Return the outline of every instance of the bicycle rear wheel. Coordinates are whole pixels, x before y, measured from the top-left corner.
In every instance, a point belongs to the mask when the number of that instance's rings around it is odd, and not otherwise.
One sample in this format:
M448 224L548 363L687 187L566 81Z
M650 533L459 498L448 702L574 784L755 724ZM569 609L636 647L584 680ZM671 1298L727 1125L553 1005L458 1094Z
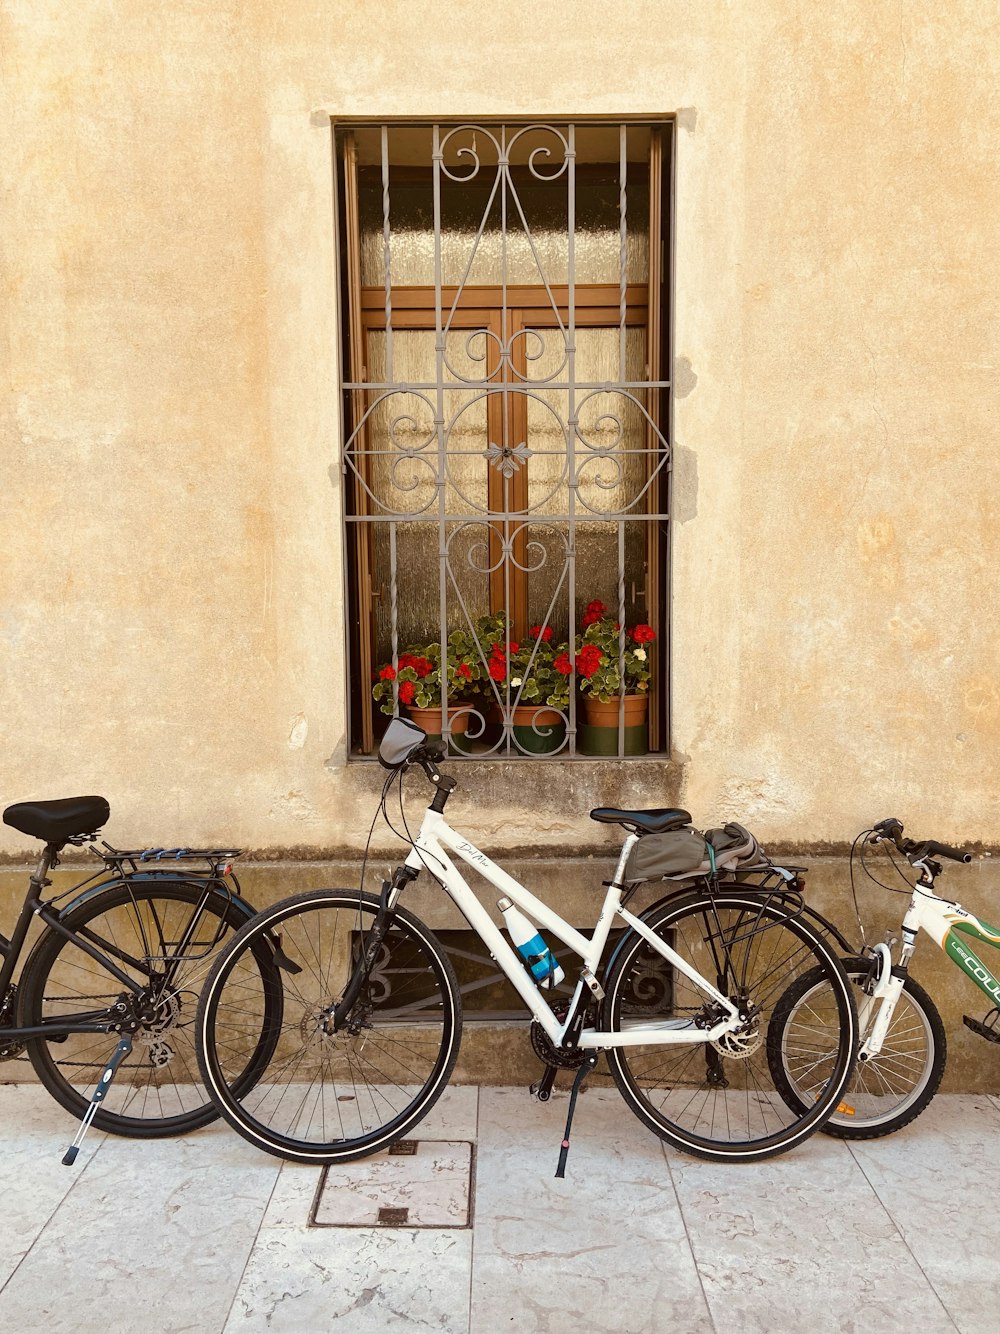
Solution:
M225 893L194 881L135 881L117 883L68 913L62 922L136 981L138 997L69 938L50 928L41 935L26 962L19 990L20 1024L33 1026L71 1017L98 1023L139 1018L131 1053L119 1068L92 1122L98 1129L141 1139L186 1133L209 1123L219 1115L199 1076L193 1036L198 993L215 957L247 919L246 910ZM95 1086L118 1042L117 1032L30 1039L26 1048L37 1075L52 1097L77 1118L85 1113ZM263 941L242 963L265 1000L258 1029L246 1049L242 1068L233 1074L243 1084L251 1083L267 1058L268 1031L280 1022L281 994L271 947Z
M610 1048L606 1053L614 1080L631 1110L655 1133L681 1150L708 1159L755 1161L789 1150L817 1129L835 1106L852 1072L857 1038L857 1020L849 983L835 953L820 934L779 899L732 889L712 894L706 888L653 908L641 919L701 975L748 1014L743 1027L715 1042L635 1045ZM712 1026L722 1015L701 989L636 933L628 934L610 964L603 1013L604 1028L622 1032L671 1021L683 1036ZM802 975L822 976L828 988L835 1020L825 1063L816 1073L814 1094L808 1105L790 1107L775 1086L768 1061L776 1004Z
M417 917L397 907L367 980L343 1027L333 1032L331 1013L360 964L379 906L378 900L354 890L315 890L285 900L260 913L232 941L206 980L198 1012L198 1057L204 1079L228 1122L247 1140L275 1156L318 1165L345 1161L375 1152L402 1137L429 1110L445 1088L458 1055L462 1019L460 993L453 968L439 941ZM278 936L282 954L283 1020L272 1036L272 1055L253 1089L241 1089L237 1077L244 1061L245 1032L255 1033L264 1020L264 999L247 984L243 960L264 934Z
M839 1104L822 1129L827 1134L846 1139L869 1139L888 1135L913 1121L927 1107L939 1088L947 1060L947 1041L944 1026L935 1004L915 979L907 975L879 1053L859 1062ZM806 975L790 987L776 1007L775 1041L770 1051L775 1083L792 1108L807 1106L813 1095L814 1070L823 1068L830 1050L831 1023L835 1023L825 977ZM852 957L843 960L844 968L856 991L863 1041L874 1024L883 1003L865 996L861 989L871 970L871 959Z

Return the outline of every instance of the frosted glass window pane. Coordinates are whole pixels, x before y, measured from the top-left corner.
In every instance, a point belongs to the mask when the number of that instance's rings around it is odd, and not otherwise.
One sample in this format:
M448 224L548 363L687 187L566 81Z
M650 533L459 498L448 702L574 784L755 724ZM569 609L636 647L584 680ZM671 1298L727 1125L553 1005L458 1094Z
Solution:
M568 280L567 189L565 176L547 185L518 172L507 189L505 234L502 230L502 187L489 202L496 169L482 170L480 179L461 184L442 182L441 247L443 285L495 285L501 282L505 265L508 284L565 284ZM580 172L576 188L574 268L577 283L616 283L620 276L619 185L617 165L596 173ZM391 268L393 285L433 285L435 248L432 182L429 169L421 181L410 171L394 180L390 171ZM384 286L383 191L381 173L371 168L359 171L362 283L367 286ZM631 163L627 195L626 277L629 282L646 282L648 275L648 172L644 164Z
M366 448L372 513L387 518L397 514L395 578L399 645L433 641L438 637L441 563L438 534L440 459L434 416L434 392L397 392L380 396L367 421ZM447 390L445 412L451 423L443 488L447 513L486 511L486 400L474 390ZM448 525L446 535L452 579L446 581L449 630L467 624L461 601L472 619L489 611L488 530L485 522ZM391 604L393 580L389 524L370 524L377 659L386 660L391 652ZM392 346L394 380L404 384L433 381L437 372L434 331L393 331ZM447 356L458 373L474 378L480 374L475 341L469 346L467 330L448 341ZM386 334L371 330L368 341L368 380L382 383L386 372Z

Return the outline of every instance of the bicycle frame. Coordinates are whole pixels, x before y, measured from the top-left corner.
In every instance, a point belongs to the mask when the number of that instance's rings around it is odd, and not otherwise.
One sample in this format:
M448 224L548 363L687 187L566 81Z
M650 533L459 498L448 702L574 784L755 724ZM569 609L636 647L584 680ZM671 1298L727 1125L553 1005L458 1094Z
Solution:
M965 909L957 902L944 899L933 892L933 875L923 863L917 862L914 867L922 872L902 922L903 944L900 960L900 974L887 969L870 996L860 1008L862 1033L872 1006L879 1000L883 1003L868 1038L861 1044L862 1059L879 1052L897 1001L902 991L906 967L915 949L918 935L922 930L934 940L952 962L965 972L994 1005L1000 1007L1000 982L971 948L959 938L960 934L1000 949L1000 932Z
M600 1049L636 1045L710 1043L739 1027L741 1021L735 1005L637 917L622 906L624 867L637 835L628 834L591 939L585 937L449 825L440 813L428 808L405 865L413 871L426 870L441 883L471 927L477 932L536 1020L557 1047L561 1045L587 985L599 1000L604 996L595 975L605 949L614 918L620 918L729 1016L709 1028L697 1028L689 1020L669 1020L635 1024L620 1033L584 1028L579 1037L579 1047ZM565 1025L560 1022L526 972L519 957L482 905L448 854L449 849L579 956L583 965Z
M98 947L84 936L67 928L61 919L86 899L125 881L154 879L153 875L114 875L79 895L61 912L40 898L40 892L49 882L46 878L54 858L47 847L40 857L38 867L29 880L29 889L18 915L11 939L0 933L0 1001L6 996L27 937L32 918L36 916L43 925L57 931L98 964L128 992L138 996L143 989L141 982L118 966L115 960L141 973L143 963L107 940ZM38 1026L0 1025L0 1042L16 1042L37 1037L58 1037L87 1033L113 1033L120 1028L120 1018L111 1015L98 1021L94 1015L50 1019ZM204 894L188 924L185 936L178 946L178 960L193 935L203 907L211 895L220 891L217 878L188 876L182 878L204 885ZM103 870L74 887L79 890L90 884ZM167 963L167 979L177 967L177 959ZM252 909L236 897L235 902L246 909L247 918L253 915Z
M918 888L903 922L904 940L907 930L915 934L921 929L932 937L949 958L967 974L995 1005L1000 1005L1000 982L972 950L959 938L960 934L1000 949L1000 932L965 909L957 902L943 899Z

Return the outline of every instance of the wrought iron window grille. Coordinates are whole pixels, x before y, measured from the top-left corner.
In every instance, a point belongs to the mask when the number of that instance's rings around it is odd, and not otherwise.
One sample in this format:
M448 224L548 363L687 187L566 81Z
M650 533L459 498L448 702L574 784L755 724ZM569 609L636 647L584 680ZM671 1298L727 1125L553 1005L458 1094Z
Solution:
M669 124L436 124L404 126L385 123L338 130L345 427L341 466L346 481L354 751L371 754L378 737L371 688L376 686L383 716L425 703L440 708L439 730L457 755L537 758L642 754L666 748L670 382L661 368L669 366ZM613 717L612 740L596 745L583 706L594 695L592 603L605 605L600 670Z

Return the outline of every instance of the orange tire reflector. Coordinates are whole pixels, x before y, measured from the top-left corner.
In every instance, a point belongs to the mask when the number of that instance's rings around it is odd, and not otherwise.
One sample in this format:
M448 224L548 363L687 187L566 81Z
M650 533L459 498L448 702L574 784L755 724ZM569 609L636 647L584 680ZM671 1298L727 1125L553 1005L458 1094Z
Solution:
M856 1115L856 1108L845 1102L841 1102L836 1109L833 1115L843 1115L852 1116ZM818 1102L821 1095L817 1094L814 1099L815 1102Z

